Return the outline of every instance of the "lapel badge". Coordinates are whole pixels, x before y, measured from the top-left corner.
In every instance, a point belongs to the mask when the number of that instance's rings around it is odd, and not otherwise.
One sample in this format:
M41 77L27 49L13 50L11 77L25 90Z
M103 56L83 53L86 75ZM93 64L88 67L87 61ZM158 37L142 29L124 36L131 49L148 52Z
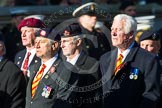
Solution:
M48 98L49 98L50 94L51 94L52 88L48 86L44 86L42 94L43 97Z
M46 75L45 78L46 79L50 76Z
M27 76L30 77L30 72L31 71L27 70Z
M37 61L39 60L35 60L35 63L39 62Z
M20 55L18 58L19 59L21 59Z
M138 79L139 69L135 68L132 68L131 71L129 78L132 79L137 80Z
M134 75L132 74L130 74L129 78L132 79L134 78Z
M20 61L18 61L17 63L19 66L20 62Z
M53 65L50 69L50 72L51 74L55 72L56 69Z

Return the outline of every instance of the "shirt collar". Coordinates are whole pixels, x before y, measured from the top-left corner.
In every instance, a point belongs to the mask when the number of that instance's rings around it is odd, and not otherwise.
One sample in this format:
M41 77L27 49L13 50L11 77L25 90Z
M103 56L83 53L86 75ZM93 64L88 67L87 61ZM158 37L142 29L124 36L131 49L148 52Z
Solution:
M130 51L133 46L134 46L135 42L133 42L126 50L121 53L121 52L118 48L118 55L120 54L124 55L123 56L122 62L123 62Z
M77 61L80 55L80 52L79 54L74 57L74 58L70 60L67 58L67 62L71 63L71 64L75 65L75 64Z

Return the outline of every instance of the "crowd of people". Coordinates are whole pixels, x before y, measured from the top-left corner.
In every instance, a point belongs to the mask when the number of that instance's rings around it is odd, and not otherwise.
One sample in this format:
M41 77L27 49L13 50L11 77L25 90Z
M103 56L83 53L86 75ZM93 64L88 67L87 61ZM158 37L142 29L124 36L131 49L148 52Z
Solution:
M69 24L62 28L59 32L54 27L49 29L43 20L35 17L24 17L24 15L13 14L14 24L10 25L11 29L4 27L0 36L0 103L1 108L120 108L162 108L162 60L159 52L161 48L161 34L158 32L151 29L143 32L138 41L134 40L137 32L137 22L134 18L136 14L134 4L127 2L127 4L120 6L120 14L115 15L110 26L106 30L111 29L103 33L102 26L99 30L95 28L97 20L98 22L96 9L98 8L98 4L94 2L89 2L78 7L73 11L72 16L76 19L75 22ZM130 6L127 10L127 6Z

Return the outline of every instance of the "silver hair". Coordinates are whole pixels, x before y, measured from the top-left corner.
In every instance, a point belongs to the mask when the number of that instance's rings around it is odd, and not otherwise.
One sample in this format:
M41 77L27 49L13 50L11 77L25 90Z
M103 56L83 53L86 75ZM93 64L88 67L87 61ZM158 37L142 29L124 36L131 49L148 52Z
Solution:
M82 35L75 35L77 36L73 36L73 42L76 43L78 39L82 39Z
M134 35L135 36L137 29L137 23L135 19L131 16L124 14L119 14L115 16L114 19L114 20L118 20L123 21L125 25L123 26L124 28L125 34L127 34L133 31Z

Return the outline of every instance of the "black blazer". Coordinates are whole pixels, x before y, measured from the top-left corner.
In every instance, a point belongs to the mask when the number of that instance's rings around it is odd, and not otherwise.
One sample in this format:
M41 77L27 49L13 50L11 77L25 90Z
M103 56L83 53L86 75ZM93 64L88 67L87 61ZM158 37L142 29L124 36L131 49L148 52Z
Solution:
M0 108L24 108L25 106L25 101L26 87L26 83L25 78L21 71L20 70L13 62L9 61L7 60L9 59L4 58L0 63Z
M71 104L70 104L67 102L66 101L69 95L68 91L67 91L62 83L59 82L64 82L64 84L68 84L66 83L68 82L70 77L70 73L67 72L67 69L63 68L65 67L64 64L61 59L58 58L53 64L47 73L42 79L39 83L38 87L35 94L34 98L31 97L31 91L32 81L33 81L36 74L39 69L41 62L39 62L31 67L30 70L31 74L32 73L27 87L26 106L25 108L71 108ZM41 94L45 91L42 89L48 86L52 89L50 93L49 97L46 98L46 97ZM54 69L55 67L55 71L50 70L53 68Z
M115 60L116 62L117 54L117 49L114 50L103 55L100 60L100 64L101 68L103 83L103 95L104 101L103 99L104 104L104 108L108 108L106 107L113 108L155 108L156 103L160 95L159 91L160 73L159 63L156 57L157 56L150 53L149 53L143 49L141 49L135 42L135 44L127 56L123 63L123 65L119 71L116 76L114 76ZM136 79L134 76L132 79L132 75L133 75L135 74L137 75Z
M101 85L100 80L101 82L101 75L99 69L99 62L95 59L91 57L89 57L86 53L82 52L78 59L76 63L71 70L71 75L70 79L68 83L69 84L73 86L73 89L71 89L71 93L67 101L73 105L73 108L100 108L101 106L100 100L100 96L102 95ZM69 65L68 67L70 67Z
M25 59L25 55L27 51L26 49L20 51L16 54L15 58L14 63L21 69L22 64L24 59ZM39 58L35 55L32 60L30 64L29 65L28 70L31 70L30 69L30 67L35 64L37 64L37 62L40 62L40 58ZM26 75L25 77L27 82L29 81L30 75L31 74L30 71L27 72L29 72L28 74L29 76Z

